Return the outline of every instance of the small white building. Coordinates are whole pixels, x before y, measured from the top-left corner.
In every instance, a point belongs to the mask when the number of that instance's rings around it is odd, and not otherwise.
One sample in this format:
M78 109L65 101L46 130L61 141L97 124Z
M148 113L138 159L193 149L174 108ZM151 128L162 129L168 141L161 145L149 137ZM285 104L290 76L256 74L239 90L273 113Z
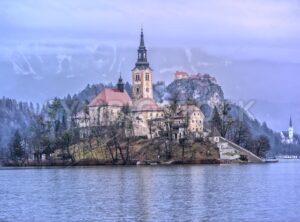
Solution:
M294 133L293 123L292 121L292 117L290 117L290 119L288 131L283 131L280 133L281 137L281 141L283 144L290 145L288 144L294 145L299 143L298 139Z

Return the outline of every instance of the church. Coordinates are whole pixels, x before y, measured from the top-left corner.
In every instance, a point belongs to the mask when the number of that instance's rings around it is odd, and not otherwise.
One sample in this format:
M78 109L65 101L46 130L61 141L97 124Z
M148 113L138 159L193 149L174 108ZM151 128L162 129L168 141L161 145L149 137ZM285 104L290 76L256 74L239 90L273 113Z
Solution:
M159 128L161 128L165 120L165 107L160 107L153 98L153 70L150 66L147 56L147 50L145 45L143 29L142 28L140 35L140 41L137 53L137 60L134 67L131 71L132 87L132 99L124 88L124 83L121 74L115 88L105 88L89 103L88 110L79 113L76 117L76 121L79 127L83 128L99 126L108 126L117 121L121 114L124 107L128 107L132 118L133 130L135 136L146 136L150 138L159 136ZM179 140L183 135L183 130L179 127L186 119L186 115L192 115L188 128L191 132L200 133L203 131L203 126L204 116L200 109L194 105L186 105L179 108L174 118L174 125L176 125L178 129L174 133L174 138Z
M147 50L145 46L143 29L141 31L140 38L140 42L138 50L137 60L133 69L132 70L132 99L124 88L123 78L120 76L116 88L105 88L93 99L91 101L88 106L88 112L82 112L77 115L77 122L80 127L107 126L115 122L119 117L123 107L128 106L133 117L133 124L135 136L149 136L149 129L148 122L152 119L159 119L163 118L163 108L159 107L153 98L153 71L150 66L147 57Z
M283 144L290 145L294 145L299 144L298 138L297 137L294 133L294 131L292 117L290 117L290 119L288 131L283 131L280 133L281 137L281 141Z

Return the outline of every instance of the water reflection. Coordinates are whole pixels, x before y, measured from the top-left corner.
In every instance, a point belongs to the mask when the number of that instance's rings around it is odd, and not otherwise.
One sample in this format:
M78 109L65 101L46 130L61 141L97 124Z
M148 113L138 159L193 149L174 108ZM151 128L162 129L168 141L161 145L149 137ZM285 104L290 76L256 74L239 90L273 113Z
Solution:
M263 165L218 165L151 167L97 167L26 169L13 169L1 168L0 173L0 221L135 221L272 221L298 221L297 210L300 206L298 199L300 195L300 177L298 169L300 165L300 161L286 161L277 164Z

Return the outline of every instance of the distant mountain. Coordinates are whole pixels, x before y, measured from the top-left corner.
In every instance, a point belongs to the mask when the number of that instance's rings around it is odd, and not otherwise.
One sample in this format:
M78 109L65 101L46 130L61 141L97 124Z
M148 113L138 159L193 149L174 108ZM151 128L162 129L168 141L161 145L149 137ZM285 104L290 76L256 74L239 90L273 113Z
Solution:
M94 97L105 87L112 87L117 80L121 71L123 79L130 81L130 73L136 58L136 49L132 47L123 47L109 46L100 44L92 47L85 45L72 45L30 46L13 51L9 57L0 57L0 72L5 74L0 76L0 81L6 83L0 89L2 94L10 95L15 98L21 98L26 101L45 103L47 99L57 96L62 98L68 92L74 95L64 99L76 99L82 101L89 101ZM149 62L154 71L154 77L157 82L154 86L154 97L156 101L162 102L177 90L182 91L182 98L191 98L198 103L207 118L210 116L213 107L225 99L223 90L220 85L213 81L209 80L190 79L174 80L174 74L176 70L185 70L192 73L203 72L213 73L226 89L227 98L248 98L252 96L265 95L261 88L268 88L269 81L256 81L261 70L267 73L272 64L263 64L257 61L251 61L251 66L247 65L245 61L231 61L211 56L198 49L172 48L149 48ZM252 119L247 115L252 134L268 134L273 144L277 144L278 135L267 127ZM268 121L273 115L264 116L273 105L268 103L262 104L257 101L255 110ZM284 114L277 109L272 109L273 114L279 117ZM131 95L131 85L126 82L126 89ZM255 81L257 87L261 86L257 93L253 86ZM240 75L241 70L247 70L247 75ZM77 94L78 88L85 88ZM8 126L8 130L17 128ZM239 88L242 82L244 88Z
M0 55L0 82L3 83L0 88L0 95L16 99L20 101L29 101L43 103L49 98L62 97L68 93L73 94L77 93L79 89L83 89L86 85L91 84L116 82L121 71L124 81L131 81L131 71L137 58L138 37L136 46L125 46L97 43L57 44L34 44L11 46ZM207 53L202 48L166 47L153 47L146 41L149 62L154 71L154 81L164 81L168 85L174 78L175 70L182 70L192 73L211 73L217 78L228 98L235 101L241 100L245 101L254 100L253 113L257 119L266 121L277 130L286 130L289 116L292 114L295 121L295 131L300 120L298 112L299 103L297 99L300 95L297 85L298 81L289 81L298 79L298 74L294 70L299 70L300 65L295 63L279 63L275 61L247 60L232 59Z

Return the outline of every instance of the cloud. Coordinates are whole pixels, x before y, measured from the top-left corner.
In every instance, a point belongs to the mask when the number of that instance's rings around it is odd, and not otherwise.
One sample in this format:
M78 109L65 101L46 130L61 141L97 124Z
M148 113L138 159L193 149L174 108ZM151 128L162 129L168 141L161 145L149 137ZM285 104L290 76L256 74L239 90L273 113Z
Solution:
M297 37L300 33L300 7L298 2L294 0L236 0L186 1L180 0L170 1L148 0L144 1L130 0L125 2L120 0L106 1L92 0L88 1L80 0L62 0L58 1L48 0L39 1L27 0L2 0L0 4L0 28L2 35L0 39L0 47L8 43L51 43L55 42L64 43L74 42L78 43L95 41L104 43L135 46L140 26L143 24L148 45L167 46L199 47L223 56L233 56L241 54L247 58L247 49L251 58L257 55L264 58L275 54L284 59L288 57L295 58L295 49L299 51L300 41ZM285 52L284 56L279 56L283 48ZM296 57L300 58L299 54L296 53Z
M125 1L119 0L112 1L96 0L62 0L58 1L48 0L39 1L29 0L1 0L0 5L0 29L2 34L0 38L0 48L4 50L4 54L9 54L14 45L37 44L39 49L51 50L56 47L55 43L66 47L70 44L69 50L80 50L84 47L95 44L104 44L130 46L135 46L138 36L139 28L143 24L148 46L167 46L198 47L210 53L235 59L262 59L283 61L300 62L300 39L296 37L300 35L300 1L292 0L221 0L201 1L165 0L167 1L151 0L142 1L134 0Z
M90 1L77 0L69 1L67 0L55 1L50 0L38 1L27 0L23 1L13 1L5 0L0 2L1 10L1 15L7 25L32 29L53 30L65 31L66 35L68 31L81 32L87 32L91 34L94 30L99 33L112 31L112 33L123 32L127 30L134 30L143 23L152 29L163 30L173 33L177 30L190 31L185 34L197 34L201 33L203 35L221 32L226 35L231 34L243 37L250 35L264 38L267 37L286 37L299 31L299 5L296 1L260 0L231 0L191 1L187 2L179 0L175 1L129 1L125 2L120 0L112 1L100 1L96 0Z

